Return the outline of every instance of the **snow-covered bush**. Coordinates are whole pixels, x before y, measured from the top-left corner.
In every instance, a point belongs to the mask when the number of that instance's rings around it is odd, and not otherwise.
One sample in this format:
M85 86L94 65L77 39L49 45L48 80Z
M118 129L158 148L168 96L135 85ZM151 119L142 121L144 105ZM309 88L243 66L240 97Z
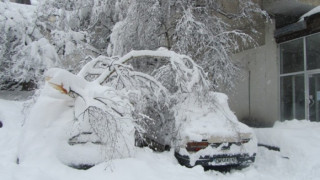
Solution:
M61 25L55 20L58 20L52 11L57 12L61 12L61 10L54 9L53 7L47 8L42 2L38 7L6 2L7 3L0 2L0 30L0 66L1 69L0 74L0 88L13 90L18 89L28 90L36 88L38 83L44 82L43 72L49 68L56 67L63 67L67 69L76 71L77 65L86 55L84 49L86 38L86 33L69 30L72 24L65 25L66 21L60 21ZM64 29L57 27L66 27ZM26 87L22 86L26 83ZM62 13L55 15L61 15Z
M44 40L37 42L32 42L40 40L41 36L38 29L33 24L35 7L9 3L0 2L0 73L0 89L4 88L7 89L16 89L21 82L33 84L40 78L38 73L42 68L45 63L53 64L56 59L48 59L44 62L41 62L43 57L47 56L44 51L44 47L39 48L39 44L43 45ZM27 90L29 87L25 87Z
M55 47L55 51L58 55L61 60L61 65L57 67L62 67L72 72L78 72L84 64L83 60L88 56L91 55L101 54L99 50L90 45L89 33L88 29L90 25L90 17L92 5L92 1L58 1L46 0L40 2L37 9L36 14L36 20L35 24L41 31L41 32L46 39L48 39L50 44Z
M66 1L61 1L45 0L39 2L37 6L29 6L7 2L0 2L0 71L0 88L15 90L22 86L22 90L28 90L36 88L38 84L43 82L43 72L48 69L54 67L61 67L70 71L77 73L86 62L88 56L96 56L107 50L108 39L113 20L103 18L106 12L113 7L115 3L104 3L103 8L99 6L105 1L100 0L80 1L76 0Z
M31 82L35 83L43 81L42 78L43 72L47 69L51 67L56 67L60 65L60 59L56 53L54 47L44 38L42 38L37 41L32 41L29 45L24 47L16 54L11 57L16 60L12 66L11 72L14 73L15 81L20 82Z

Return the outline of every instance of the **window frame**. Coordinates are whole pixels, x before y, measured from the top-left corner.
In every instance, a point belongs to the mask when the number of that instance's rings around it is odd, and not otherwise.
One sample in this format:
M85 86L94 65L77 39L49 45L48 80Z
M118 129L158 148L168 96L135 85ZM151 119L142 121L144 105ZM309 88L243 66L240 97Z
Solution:
M303 75L304 77L304 81L305 101L305 119L309 120L309 76L312 75L316 74L320 74L320 67L319 69L315 69L309 70L307 68L307 37L313 36L316 35L320 35L320 32L317 33L315 33L305 36L289 40L289 41L282 42L278 44L278 58L279 62L278 69L279 78L278 80L279 84L278 85L279 89L278 93L279 101L279 105L280 109L279 114L279 118L281 121L285 121L282 117L283 112L282 111L281 103L282 96L281 98L282 92L281 78L290 76ZM303 65L304 63L303 71L294 72L286 73L281 73L282 58L281 51L281 45L287 43L289 43L298 39L302 39L303 41Z

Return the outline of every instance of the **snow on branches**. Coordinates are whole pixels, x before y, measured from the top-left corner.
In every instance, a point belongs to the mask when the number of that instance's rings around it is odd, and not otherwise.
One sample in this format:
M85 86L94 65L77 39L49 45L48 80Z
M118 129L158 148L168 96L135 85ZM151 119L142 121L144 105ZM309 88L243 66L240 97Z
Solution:
M268 15L256 4L249 0L232 1L210 0L153 0L149 1L143 0L134 0L129 3L127 10L127 16L121 21L116 23L113 29L111 36L110 53L113 55L123 55L132 50L149 49L153 50L159 47L165 47L176 52L190 56L207 72L212 83L216 87L220 85L231 88L234 83L233 79L237 77L239 69L234 63L231 58L232 54L254 43L252 35L257 33L255 25L256 18L268 19ZM243 24L251 29L249 33L241 30ZM234 8L225 10L229 6Z
M131 136L134 131L137 139L156 139L158 143L165 145L171 145L172 139L176 133L174 113L172 107L181 101L181 94L198 93L205 96L205 92L209 89L209 82L204 71L190 57L173 52L163 48L158 49L160 50L154 51L148 50L132 51L122 57L109 57L101 56L91 61L84 66L77 76L63 69L51 69L46 72L46 79L49 85L56 89L63 94L66 94L75 99L74 110L75 119L78 123L82 121L87 121L90 130L86 130L93 133L99 138L98 141L102 143L108 150L113 149L119 151L119 147L125 151L125 154L130 154L131 146L134 141ZM149 74L135 70L130 61L138 60L146 62L145 59L163 59L164 63ZM111 159L119 156L120 151L115 154L108 154L106 158ZM127 142L119 146L118 142ZM170 72L170 78L166 75ZM177 88L173 91L172 86Z
M21 83L32 81L37 84L42 82L42 71L52 67L62 67L76 74L87 61L87 56L96 57L100 55L117 56L122 56L132 50L148 49L153 50L163 47L188 56L192 58L207 72L213 88L223 85L227 87L232 87L234 83L234 77L237 77L239 69L231 59L232 54L255 42L251 36L257 34L255 21L262 20L256 17L267 17L266 13L260 9L258 5L249 0L232 1L212 0L122 0L115 1L111 0L71 0L67 1L59 0L45 0L38 3L38 7L32 6L26 7L7 2L1 3L0 24L0 46L1 63L4 70L0 72L1 79L0 86L6 85L10 80L14 83ZM44 38L49 45L38 48L39 53L30 54L30 49L34 49L40 43L44 42ZM33 68L29 68L31 64L35 64Z
M191 58L185 55L181 55L163 48L158 49L160 50L154 51L148 50L132 51L120 58L110 58L101 56L94 60L90 62L80 71L79 75L84 77L92 75L100 75L95 81L102 85L106 81L115 73L121 77L125 76L123 73L124 69L132 69L132 67L123 64L128 62L133 59L140 58L166 59L169 63L163 66L167 66L175 73L175 80L173 86L177 86L180 92L191 92L196 89L203 88L209 88L210 83L206 79L206 75L202 68L195 63ZM157 87L164 91L164 87L152 77L149 76L149 75L137 72L130 72L129 74L130 76L142 78L154 83ZM166 68L162 67L154 70L153 74L160 79ZM101 68L99 70L99 63ZM167 87L168 89L171 87Z

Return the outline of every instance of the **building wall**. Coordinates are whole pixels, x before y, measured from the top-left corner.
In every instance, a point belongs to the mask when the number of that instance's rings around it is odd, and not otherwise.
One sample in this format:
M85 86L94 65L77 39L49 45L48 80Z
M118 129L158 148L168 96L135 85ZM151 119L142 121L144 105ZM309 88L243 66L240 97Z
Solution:
M272 126L275 121L279 119L279 113L280 109L279 104L279 93L278 60L277 45L273 37L273 34L275 27L274 23L270 23L265 26L265 44L256 48L247 50L234 55L234 60L241 64L243 66L241 72L243 77L238 82L233 93L228 93L230 107L235 113L239 120L253 126Z

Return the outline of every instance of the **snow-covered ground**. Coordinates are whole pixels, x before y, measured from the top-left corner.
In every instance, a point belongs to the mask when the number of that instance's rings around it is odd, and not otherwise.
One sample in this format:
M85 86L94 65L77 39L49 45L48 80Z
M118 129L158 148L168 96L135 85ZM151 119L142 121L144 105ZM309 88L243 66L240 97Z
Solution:
M156 153L147 148L143 149L137 149L134 157L100 164L88 170L77 170L66 166L52 157L48 157L41 160L33 160L17 163L17 157L21 136L20 138L21 127L24 117L22 112L23 108L23 102L11 101L0 99L0 119L3 123L3 127L0 130L0 180L46 180L55 179L53 180L74 179L78 180L85 179L126 179L130 180L139 179L139 180L146 179L182 179L186 180L197 179L280 179L319 179L320 175L320 123L293 120L275 124L274 128L255 129L259 142L265 144L280 146L281 152L267 150L265 147L259 147L255 163L251 166L242 170L236 170L226 173L222 173L215 171L204 171L202 167L187 168L179 165L175 159L172 152ZM35 145L34 151L41 153L44 149Z

